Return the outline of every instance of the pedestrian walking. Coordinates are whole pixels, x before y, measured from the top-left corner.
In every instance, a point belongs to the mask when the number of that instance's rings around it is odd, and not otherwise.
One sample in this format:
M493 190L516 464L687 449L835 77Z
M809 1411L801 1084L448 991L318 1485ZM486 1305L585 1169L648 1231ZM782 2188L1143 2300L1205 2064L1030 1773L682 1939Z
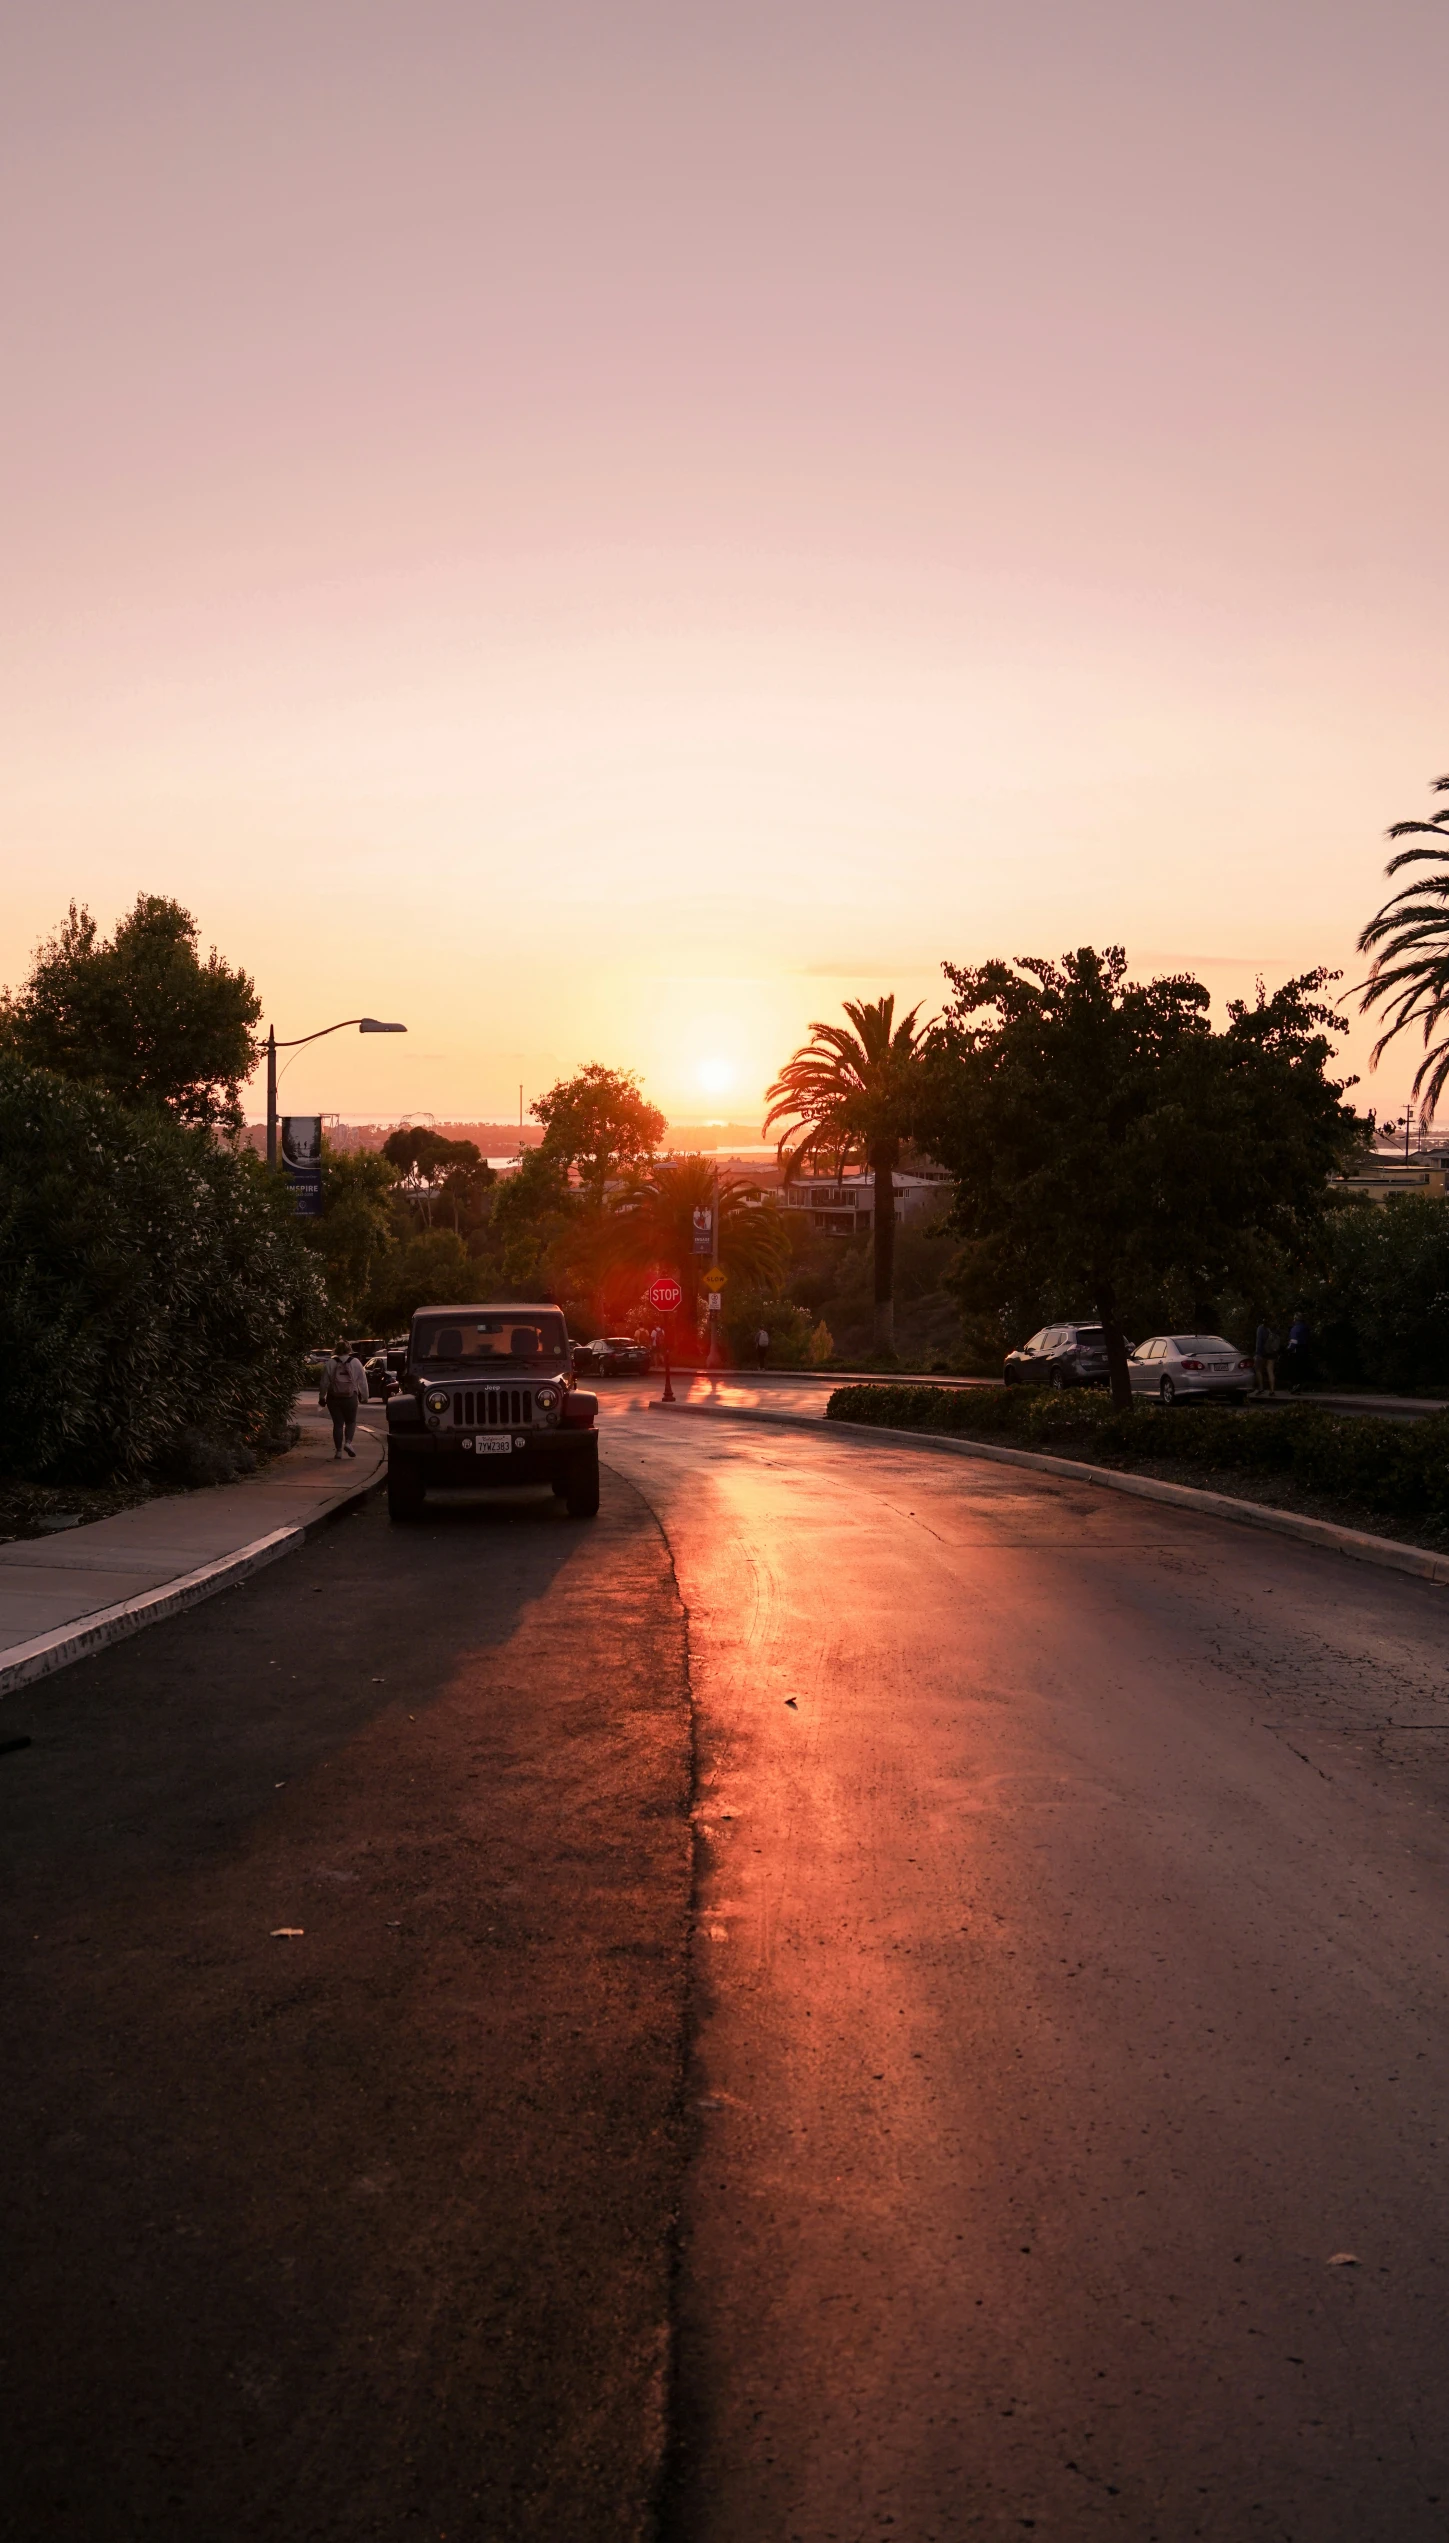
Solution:
M1300 1390L1307 1376L1310 1352L1310 1330L1304 1310L1300 1307L1295 1313L1290 1328L1285 1357L1285 1382L1294 1393Z
M1276 1363L1282 1347L1281 1338L1274 1328L1264 1319L1257 1327L1254 1349L1255 1372L1258 1390L1261 1395L1276 1395Z
M762 1370L767 1363L770 1341L769 1329L762 1327L757 1330L756 1343L758 1365Z
M331 1414L334 1440L334 1462L344 1455L354 1459L356 1452L352 1445L359 1406L370 1401L368 1382L363 1365L354 1353L350 1342L343 1339L323 1367L319 1398L320 1403Z

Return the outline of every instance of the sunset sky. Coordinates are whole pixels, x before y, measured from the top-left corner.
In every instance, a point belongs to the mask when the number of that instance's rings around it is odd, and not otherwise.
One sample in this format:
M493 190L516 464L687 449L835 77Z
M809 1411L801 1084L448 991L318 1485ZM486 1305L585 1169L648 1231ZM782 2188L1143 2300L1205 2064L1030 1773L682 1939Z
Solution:
M16 979L73 894L110 924L140 888L176 894L257 982L282 1036L365 1010L408 1022L408 1039L337 1036L284 1080L285 1109L486 1116L589 1058L636 1067L672 1115L746 1115L807 1022L856 994L936 999L940 962L1122 940L1140 971L1196 966L1221 997L1322 961L1357 976L1352 940L1380 898L1386 823L1429 809L1428 780L1449 766L1445 105L1449 20L1443 5L885 0L670 0L397 0L54 0L6 12L0 71L4 313L0 978ZM1359 1100L1402 1097L1407 1055Z

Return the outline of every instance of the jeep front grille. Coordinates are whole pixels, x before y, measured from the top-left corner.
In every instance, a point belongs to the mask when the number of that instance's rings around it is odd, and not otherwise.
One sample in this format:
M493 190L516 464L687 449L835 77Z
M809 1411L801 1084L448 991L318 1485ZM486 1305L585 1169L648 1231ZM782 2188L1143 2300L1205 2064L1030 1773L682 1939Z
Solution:
M452 1419L455 1427L510 1429L535 1425L537 1421L533 1387L490 1386L454 1391Z

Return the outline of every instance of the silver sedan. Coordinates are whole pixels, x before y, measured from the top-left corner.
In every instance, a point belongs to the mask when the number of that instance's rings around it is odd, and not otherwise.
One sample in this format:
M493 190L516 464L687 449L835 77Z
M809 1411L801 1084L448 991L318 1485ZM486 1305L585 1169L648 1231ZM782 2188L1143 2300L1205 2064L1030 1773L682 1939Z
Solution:
M1139 1345L1128 1360L1129 1374L1134 1393L1153 1394L1165 1405L1188 1396L1218 1397L1239 1402L1255 1385L1254 1362L1219 1335L1181 1335L1156 1337Z

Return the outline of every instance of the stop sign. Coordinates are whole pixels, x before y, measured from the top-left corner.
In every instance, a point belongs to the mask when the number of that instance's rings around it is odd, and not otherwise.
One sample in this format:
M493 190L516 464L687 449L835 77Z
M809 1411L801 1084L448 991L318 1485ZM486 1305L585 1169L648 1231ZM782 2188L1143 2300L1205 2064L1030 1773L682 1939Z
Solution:
M650 1284L647 1294L648 1304L659 1313L673 1313L681 1304L683 1293L681 1285L677 1279L669 1276L659 1276Z

